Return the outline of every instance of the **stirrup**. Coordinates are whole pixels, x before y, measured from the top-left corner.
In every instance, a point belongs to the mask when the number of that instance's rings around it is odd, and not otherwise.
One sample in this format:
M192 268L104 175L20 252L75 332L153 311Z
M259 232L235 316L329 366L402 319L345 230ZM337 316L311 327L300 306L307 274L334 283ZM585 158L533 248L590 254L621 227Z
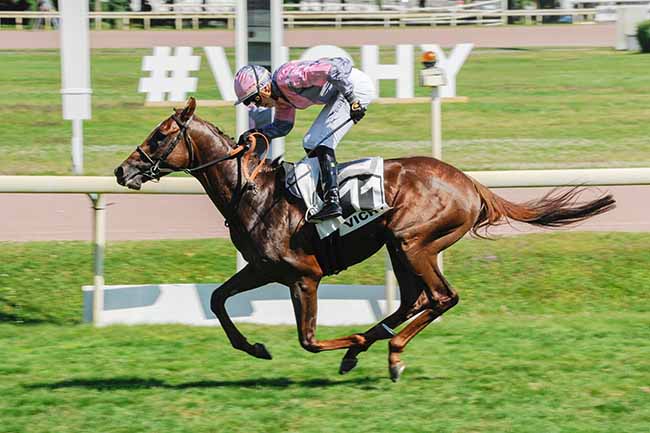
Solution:
M334 202L327 202L321 210L314 215L310 217L310 222L321 222L329 219L336 218L342 216L342 209L340 205Z

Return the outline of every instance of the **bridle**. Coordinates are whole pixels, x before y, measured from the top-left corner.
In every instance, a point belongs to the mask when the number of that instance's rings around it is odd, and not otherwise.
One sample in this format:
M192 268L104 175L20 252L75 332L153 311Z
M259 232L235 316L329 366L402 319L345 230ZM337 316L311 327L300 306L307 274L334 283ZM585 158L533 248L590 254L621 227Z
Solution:
M258 165L253 171L249 177L248 173L247 164L243 164L244 177L250 182L256 177L265 161L270 145L269 141L265 135L257 132L251 134L251 143L247 142L231 149L225 156L194 167L192 167L194 160L194 154L193 143L187 131L190 124L194 117L193 114L183 123L176 113L170 117L178 124L179 131L162 154L156 159L152 158L140 145L136 149L140 156L149 163L149 167L145 170L138 169L133 175L142 175L154 181L159 181L163 173L182 171L188 174L192 174L198 171L221 162L231 159L243 157L246 153L246 162L255 151L257 144L256 136L262 136L266 142L266 148L264 153L261 157ZM189 157L188 168L181 168L173 165L166 161L166 160L179 143L181 138L183 138L188 149ZM163 163L166 167L160 168ZM248 153L249 149L253 151Z
M140 174L153 180L159 180L164 169L167 172L180 171L181 169L170 164L166 160L176 147L183 137L189 152L189 160L188 167L192 165L194 158L193 146L187 131L189 124L193 120L193 115L188 118L186 122L181 121L177 114L173 114L171 117L177 124L180 130L162 154L155 160L143 149L141 145L136 148L141 157L150 164L146 171L139 170L136 174ZM164 164L170 167L161 169L161 164Z

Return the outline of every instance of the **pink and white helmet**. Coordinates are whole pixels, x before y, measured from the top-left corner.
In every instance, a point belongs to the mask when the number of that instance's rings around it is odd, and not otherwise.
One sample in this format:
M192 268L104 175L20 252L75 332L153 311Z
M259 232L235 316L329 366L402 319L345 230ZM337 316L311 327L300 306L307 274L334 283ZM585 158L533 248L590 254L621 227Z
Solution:
M237 72L234 81L234 88L237 98L235 105L242 103L242 102L249 106L250 102L249 99L259 93L259 90L271 81L271 73L265 68L258 65L246 65Z

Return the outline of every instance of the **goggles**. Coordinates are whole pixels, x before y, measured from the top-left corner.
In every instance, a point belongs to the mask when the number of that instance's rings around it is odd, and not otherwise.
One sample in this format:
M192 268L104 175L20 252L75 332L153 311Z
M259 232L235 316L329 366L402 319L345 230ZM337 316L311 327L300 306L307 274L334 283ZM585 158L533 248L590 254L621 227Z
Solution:
M258 93L256 93L243 100L242 102L245 106L249 106L253 104L258 107L261 102L261 95Z

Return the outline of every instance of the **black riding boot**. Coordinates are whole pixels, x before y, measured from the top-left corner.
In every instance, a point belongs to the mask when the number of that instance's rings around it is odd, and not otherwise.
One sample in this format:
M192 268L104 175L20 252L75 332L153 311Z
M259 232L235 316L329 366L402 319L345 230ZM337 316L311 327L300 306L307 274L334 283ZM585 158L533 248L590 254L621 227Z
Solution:
M338 217L342 215L342 210L339 199L339 195L337 175L337 167L334 150L324 146L319 146L314 153L318 158L321 170L324 206L319 212L309 219L313 221L323 221L332 218Z

